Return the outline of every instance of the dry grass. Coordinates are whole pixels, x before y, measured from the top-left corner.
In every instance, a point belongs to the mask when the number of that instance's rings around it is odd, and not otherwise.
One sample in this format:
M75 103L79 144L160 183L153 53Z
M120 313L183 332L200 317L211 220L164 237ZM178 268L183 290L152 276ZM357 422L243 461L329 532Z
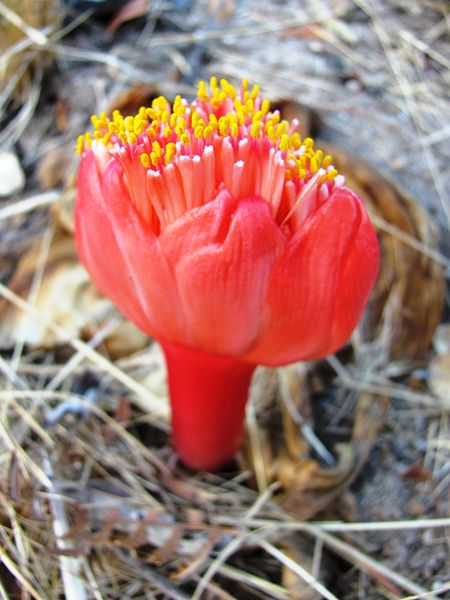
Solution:
M0 92L0 145L10 148L17 143L29 178L23 195L8 199L0 209L2 323L13 322L16 334L0 356L0 563L0 597L68 600L130 598L288 598L311 599L444 598L450 590L448 554L449 399L429 391L430 339L444 299L441 284L449 275L448 243L435 244L433 219L445 235L449 228L448 150L449 14L446 3L435 0L421 2L353 0L267 3L199 0L183 15L156 1L143 19L124 26L111 41L89 15L71 16L62 29L60 14L50 14L49 23L31 23L16 5L0 1L1 26L15 29L0 59L0 68L8 75ZM273 99L297 102L320 115L322 136L364 158L395 182L394 187L342 153L372 208L385 253L385 288L380 284L366 324L353 339L353 352L331 357L327 363L258 374L248 415L248 443L235 472L219 475L187 473L177 462L168 440L169 425L163 363L156 345L116 354L121 318L108 311L74 336L71 321L57 322L45 308L60 301L48 294L42 300L63 218L48 211L70 192L71 165L50 189L40 190L36 174L41 158L56 148L61 153L84 127L90 113L108 108L119 93L142 81L169 95L192 92L194 80L211 75L254 79ZM19 287L7 283L25 255L32 266ZM48 328L41 344L29 344L26 332L35 322ZM60 71L42 72L51 55ZM75 273L76 259L69 259L66 272ZM52 86L57 102L46 96L46 86ZM413 328L421 315L429 327ZM117 332L115 350L108 342ZM311 410L310 399L323 411ZM71 340L58 347L54 340Z

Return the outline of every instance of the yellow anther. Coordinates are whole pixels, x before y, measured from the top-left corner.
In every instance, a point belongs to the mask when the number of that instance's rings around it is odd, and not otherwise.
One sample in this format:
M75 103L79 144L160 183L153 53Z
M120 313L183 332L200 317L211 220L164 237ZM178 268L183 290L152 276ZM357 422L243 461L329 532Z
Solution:
M126 133L124 131L120 131L118 134L118 136L123 145L127 144L128 140Z
M163 131L164 138L168 138L172 135L172 131L171 127L167 126L164 129L164 133Z
M332 162L332 158L331 155L326 155L323 160L322 162L322 166L325 170L326 169L330 166Z
M299 150L302 144L300 136L298 132L295 132L291 137L291 139L292 149L296 151Z
M218 126L220 134L223 136L227 135L229 128L229 121L227 116L221 116L218 122Z
M77 139L77 143L76 148L77 153L80 154L83 152L85 143L83 135L79 135Z
M134 131L134 118L130 116L127 116L124 121L125 129L130 132L133 131Z
M250 98L247 98L245 102L245 106L247 110L247 112L252 113L253 113L254 109L254 103L253 99L249 97Z
M156 167L158 164L160 158L155 152L151 152L150 155L150 159L152 164Z
M197 125L194 130L194 136L199 139L201 139L203 136L204 127L201 125Z
M174 113L181 105L182 107L182 100L180 95L177 95L174 100L173 105L173 109Z
M338 173L337 169L331 169L326 175L326 179L330 181L333 181L338 174Z
M311 173L315 173L319 170L320 166L320 164L319 162L315 156L313 156L310 160L309 166Z
M312 138L308 137L306 137L303 142L303 146L304 146L307 148L313 148L314 144L314 140Z
M210 125L209 125L205 127L203 131L203 135L204 139L206 139L214 133L214 128Z
M274 124L278 124L279 123L281 118L279 113L277 112L276 112L272 114L271 113L270 118Z
M251 96L252 99L256 99L258 97L260 90L259 85L254 85L252 89Z
M165 151L165 163L166 165L173 161L175 154L176 147L174 143L171 142L167 144Z
M158 157L158 158L162 156L162 150L160 145L158 141L154 141L152 144L153 153L155 153Z
M238 137L239 132L239 128L237 124L235 123L231 125L231 135L234 137Z
M155 137L156 137L159 132L159 123L156 128L153 124L149 126L146 132L148 139L150 140Z
M261 123L259 122L253 122L250 131L250 135L253 137L259 137L261 130Z
M281 151L283 152L288 150L290 147L290 140L289 135L285 134L284 133L281 137L279 146Z
M270 125L266 130L267 137L273 142L275 143L277 138L275 127L272 125Z
M270 104L269 100L265 99L262 103L261 108L261 110L263 114L267 114L269 112L270 108Z
M245 115L243 111L244 110L240 110L236 111L237 122L239 126L240 126L244 125L245 121Z
M322 164L323 155L323 151L319 149L315 151L315 156L319 163Z
M169 104L164 96L159 96L152 101L152 107L154 108L158 108L163 111L167 109L168 104Z
M243 79L242 84L242 88L244 92L248 90L248 81L247 79Z
M214 76L213 75L210 79L210 87L212 91L218 87L217 78Z
M140 157L141 164L147 169L149 168L151 163L149 155L147 153L143 153Z
M184 132L180 137L180 141L182 145L187 146L190 144L190 138L187 132Z
M254 122L257 121L261 121L263 117L263 113L262 111L259 111L255 112L252 118L253 123Z
M204 101L208 101L209 100L209 96L207 92L206 83L202 80L201 80L198 85L198 92L197 94L199 99Z
M185 119L181 117L177 119L177 120L175 128L175 131L178 136L180 136L185 132L186 128Z
M191 116L191 125L194 130L198 123L199 117L198 113L195 111L194 111Z
M305 178L307 173L305 169L304 168L300 168L298 171L298 175L300 179L301 179Z
M137 140L137 138L136 134L132 133L129 133L128 136L128 143L135 144Z
M148 125L147 121L137 116L134 123L135 131L136 135L139 135L144 132Z
M90 133L88 132L87 132L84 137L85 142L85 146L88 148L90 148L92 144L92 137Z

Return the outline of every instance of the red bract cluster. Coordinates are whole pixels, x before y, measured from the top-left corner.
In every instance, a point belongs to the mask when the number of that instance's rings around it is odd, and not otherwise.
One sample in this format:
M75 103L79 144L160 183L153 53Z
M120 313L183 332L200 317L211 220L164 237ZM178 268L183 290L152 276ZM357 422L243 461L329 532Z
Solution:
M295 122L288 123L262 99L256 85L251 91L244 81L239 91L223 79L219 85L213 77L209 88L201 81L197 98L191 103L177 96L172 106L162 97L155 99L149 108L142 107L136 116L123 118L117 111L109 118L104 114L93 118L94 136L87 134L78 141L81 158L76 206L76 241L79 255L98 288L115 303L130 320L161 343L167 359L175 447L184 463L195 469L216 469L226 463L239 447L249 382L256 364L277 366L295 361L320 358L342 346L356 327L375 281L378 267L378 243L362 201L343 185L344 180L310 138L301 141Z

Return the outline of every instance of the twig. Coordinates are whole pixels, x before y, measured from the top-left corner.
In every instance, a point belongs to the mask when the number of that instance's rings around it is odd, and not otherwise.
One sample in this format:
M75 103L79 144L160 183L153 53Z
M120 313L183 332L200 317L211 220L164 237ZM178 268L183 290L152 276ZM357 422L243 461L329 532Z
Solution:
M56 190L52 190L41 194L38 194L22 200L13 203L1 209L0 210L0 221L3 220L30 212L37 208L47 206L56 203L61 197L61 192Z
M264 550L290 569L299 577L303 580L312 588L316 591L321 594L321 596L327 600L340 600L322 584L306 570L272 544L264 540L259 540L258 543Z
M278 600L288 600L290 597L284 588L274 583L261 578L251 573L249 573L228 565L224 565L219 568L219 573L229 578L255 588L263 592L267 595Z
M12 24L19 29L38 46L43 46L47 45L48 41L47 36L43 32L36 29L31 26L22 19L22 17L5 5L3 1L0 1L0 15L1 15Z
M85 586L80 577L80 573L82 565L81 559L77 557L59 556L59 560L65 596L66 600L87 600L88 597L86 591ZM71 548L71 544L64 538L69 530L69 526L66 515L64 505L52 481L51 486L48 490L49 494L48 497L53 519L53 528L58 549L63 550ZM44 461L45 470L51 482L53 477L53 472L48 457Z

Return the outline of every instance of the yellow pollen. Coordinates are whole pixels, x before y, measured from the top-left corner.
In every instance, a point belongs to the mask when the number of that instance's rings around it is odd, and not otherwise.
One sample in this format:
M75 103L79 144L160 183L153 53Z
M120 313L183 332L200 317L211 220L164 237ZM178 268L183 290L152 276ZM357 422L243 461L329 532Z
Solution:
M282 152L289 150L291 143L291 141L289 135L285 134L282 134L280 141L280 145L279 146L281 151L284 151Z
M162 150L160 145L158 141L154 141L152 144L153 151L158 157L159 159L162 155Z
M151 163L149 155L147 153L143 153L140 157L141 164L146 168L148 169L149 168Z
M254 122L251 127L250 134L253 137L259 137L261 130L261 123L259 122Z
M124 122L126 131L132 132L133 130L134 132L134 118L130 116L129 116L127 117L126 117Z
M322 166L325 170L326 169L330 166L332 162L332 158L331 155L326 155L322 162Z
M76 150L78 154L81 154L84 148L85 143L84 142L84 137L83 135L79 135L77 139L77 143Z
M205 127L203 131L203 135L204 139L206 139L211 136L214 132L214 128L210 125L209 125Z
M190 143L190 138L187 132L185 132L181 135L180 140L181 144L185 146L188 146Z
M258 85L254 85L252 89L251 96L252 99L256 99L258 97L260 89Z
M319 160L315 157L317 156L313 156L310 160L310 170L312 173L316 173L319 170L320 166Z
M182 135L185 131L186 127L184 118L181 117L177 119L175 130L177 136L181 137Z
M201 125L197 125L194 130L194 136L199 139L200 139L203 137L203 133L204 127Z
M267 114L269 112L270 108L270 104L269 100L265 99L262 103L261 110L263 114Z
M173 161L175 156L176 147L174 143L171 142L167 144L165 151L165 163L166 165Z

